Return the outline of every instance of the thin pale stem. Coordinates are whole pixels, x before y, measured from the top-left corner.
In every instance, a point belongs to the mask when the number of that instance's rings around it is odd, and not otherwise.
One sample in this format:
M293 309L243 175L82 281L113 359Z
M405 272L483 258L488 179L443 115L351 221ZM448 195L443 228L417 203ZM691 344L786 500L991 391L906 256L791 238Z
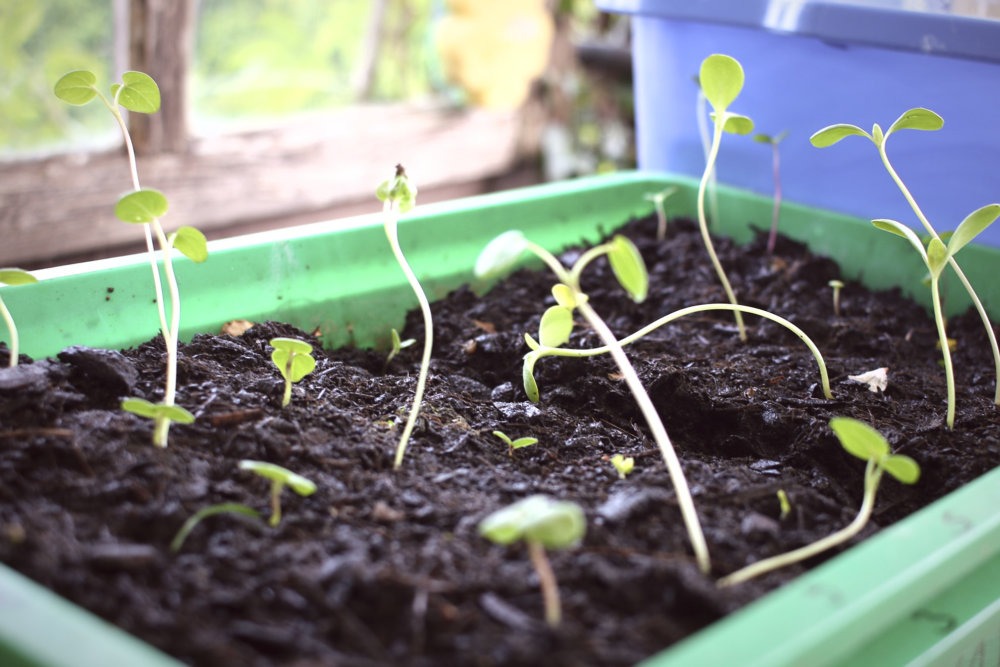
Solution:
M772 223L767 243L767 250L768 254L773 254L776 242L782 199L782 188L780 174L780 152L777 143L772 143L772 167L774 187L774 193L772 215Z
M715 130L705 171L699 185L697 208L701 234L713 266L730 303L738 305L737 299L714 248L709 232L705 211L705 195L710 173L714 166L717 158L723 132L725 117L716 118L715 125ZM735 317L741 341L747 341L747 336L745 326L740 312L735 310Z
M543 596L544 613L546 622L552 629L560 625L562 616L560 596L557 581L546 553L543 546L534 542L527 542L530 559L539 579L540 588Z
M432 316L429 302L415 274L403 254L398 241L398 212L394 203L390 200L386 200L383 211L385 231L394 255L418 301L425 326L425 337L420 369L411 409L398 444L394 460L394 469L399 469L420 410L428 376L433 344L433 331Z
M761 560L720 579L716 584L720 587L732 586L769 572L809 558L848 541L858 534L870 519L879 482L883 472L873 461L869 461L865 473L865 487L862 505L856 518L845 528L817 541L789 552Z
M0 298L0 313L9 331L10 339L9 353L10 355L8 366L12 368L18 366L19 350L19 336L13 318L5 304L2 298Z
M931 291L934 317L939 339L939 343L941 347L947 387L947 401L946 424L949 430L954 428L956 401L955 381L949 343L944 321L941 304L939 280L937 276L932 275L931 286Z
M283 487L283 483L276 481L272 481L270 496L271 510L271 514L269 520L269 525L273 527L279 524L282 516L280 498Z
M699 87L696 106L696 114L699 134L706 163L706 167L709 173L708 177L709 181L708 191L709 205L711 216L711 221L715 222L719 219L717 189L717 174L714 159L709 166L709 157L711 150L711 143L708 125L710 117L707 106L707 99Z

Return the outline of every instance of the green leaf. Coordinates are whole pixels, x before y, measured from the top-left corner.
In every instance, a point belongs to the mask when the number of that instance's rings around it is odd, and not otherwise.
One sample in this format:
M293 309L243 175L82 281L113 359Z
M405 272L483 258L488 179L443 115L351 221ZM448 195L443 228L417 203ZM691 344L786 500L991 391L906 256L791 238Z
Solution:
M416 203L417 187L411 183L401 165L397 165L395 175L379 184L376 189L376 196L379 200L384 202L388 201L396 204L400 212L406 212L412 209Z
M920 466L911 458L905 455L893 454L886 457L882 463L882 467L891 475L901 482L907 484L914 484L919 480L920 474Z
M154 189L141 189L125 195L118 200L114 210L117 218L128 223L150 223L164 215L168 209L168 202L164 194Z
M913 108L903 113L890 127L886 133L887 136L898 130L907 129L926 131L934 131L942 128L944 123L943 119L938 114L925 108Z
M928 244L927 249L927 264L932 276L938 278L948 262L948 251L943 242L938 238L932 238Z
M899 222L889 219L876 219L871 222L877 228L886 231L906 239L911 245L918 252L925 263L928 264L928 257L923 245L919 238L913 230Z
M844 417L835 417L830 420L829 424L845 450L851 454L863 460L880 460L889 455L890 450L888 442L876 429L856 419Z
M189 411L178 405L167 406L160 403L152 403L140 398L130 398L122 401L120 407L126 411L141 417L153 419L165 419L182 424L189 424L195 422L195 417Z
M744 75L743 68L737 60L727 55L719 54L714 54L709 56L701 63L699 74L699 83L706 98L716 111L723 111L734 101L741 91L744 83Z
M558 305L571 309L576 307L577 303L577 299L573 289L562 283L558 283L552 287L551 292Z
M645 300L648 292L648 274L645 264L637 247L627 238L621 235L616 235L609 244L608 258L615 276L619 283L636 303L640 303Z
M13 286L34 283L38 280L30 273L21 269L15 268L2 268L0 271L0 284L5 284Z
M500 439L506 444L510 447L512 444L512 439L503 432L498 430L495 430L491 432L494 436Z
M810 138L810 141L813 146L820 148L824 148L837 143L843 139L850 136L861 136L873 141L873 137L857 126L848 124L835 124L823 128L814 133Z
M283 378L294 383L299 381L315 369L316 361L308 352L297 352L286 347L276 347L271 356L272 361L277 367Z
M573 328L573 321L572 310L563 306L557 305L549 308L544 312L539 325L539 340L542 346L549 347L559 347L568 341Z
M175 231L170 237L171 245L197 264L203 262L208 258L207 242L204 234L194 227L186 226L182 226Z
M529 400L534 403L538 403L540 399L540 394L538 386L533 374L534 366L539 357L537 353L532 352L525 355L522 368L522 381L525 392Z
M582 540L586 531L586 519L582 508L574 502L560 501L542 496L546 501L544 505L539 501L529 507L523 526L523 540L540 544L548 549L560 549L574 546Z
M70 104L79 106L90 102L97 94L96 84L97 78L92 72L84 70L78 70L67 73L56 82L54 92L57 98Z
M511 449L515 450L526 447L534 445L538 443L538 439L533 437L521 437L509 443Z
M159 88L154 80L147 74L136 71L127 71L122 76L122 85L115 85L112 89L112 93L118 95L118 103L123 107L131 111L146 114L154 113L159 110L161 101Z
M754 122L748 117L743 115L726 112L723 115L725 119L725 123L723 127L723 131L731 134L744 135L751 133L754 128Z
M240 460L239 469L249 471L276 482L288 485L294 492L301 496L309 496L318 489L312 481L281 466L271 463L253 460Z
M474 269L475 276L479 278L492 278L504 273L514 266L527 247L527 240L523 233L517 230L511 230L501 234L490 241L477 258Z
M540 347L539 343L528 333L525 333L524 336L525 341L529 348L534 351L539 349Z
M974 239L1000 216L1000 204L993 203L982 207L969 214L947 240L949 256L953 256L966 245Z

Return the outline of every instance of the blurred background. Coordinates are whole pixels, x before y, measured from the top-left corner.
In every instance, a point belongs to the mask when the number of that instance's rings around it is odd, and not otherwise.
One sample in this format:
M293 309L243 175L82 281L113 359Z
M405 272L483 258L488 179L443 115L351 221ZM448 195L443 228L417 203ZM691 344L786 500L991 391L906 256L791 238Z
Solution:
M113 217L113 202L131 186L122 140L111 114L97 101L73 108L53 97L53 83L75 68L92 70L104 91L128 69L145 71L159 82L163 102L159 114L128 116L143 186L161 189L171 202L166 228L190 224L203 230L210 239L381 210L373 189L401 161L420 189L419 204L632 167L635 159L628 19L599 13L590 0L23 0L0 1L0 264L33 268L141 251L143 235Z

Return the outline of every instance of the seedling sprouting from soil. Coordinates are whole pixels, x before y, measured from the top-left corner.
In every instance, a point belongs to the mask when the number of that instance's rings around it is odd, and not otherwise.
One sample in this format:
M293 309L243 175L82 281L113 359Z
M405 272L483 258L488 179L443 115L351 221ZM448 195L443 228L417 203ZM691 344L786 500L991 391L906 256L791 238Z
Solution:
M828 282L828 286L832 288L833 311L835 316L839 317L841 313L840 304L840 297L841 291L845 285L842 281L834 279Z
M653 202L655 211L657 216L657 232L656 236L657 240L662 241L666 238L667 225L668 221L666 212L665 203L667 199L678 191L678 186L670 186L658 192L644 195L646 199Z
M508 447L508 454L512 457L515 450L534 445L538 443L538 439L533 437L521 437L516 439L512 439L503 432L495 429L492 434L504 442Z
M526 543L532 563L538 576L543 597L546 623L554 628L560 624L562 615L560 597L557 581L546 553L546 549L562 549L577 545L584 537L586 530L586 520L582 508L574 502L559 501L544 495L533 495L512 504L491 514L480 522L478 529L482 536L500 545L508 545L520 540Z
M415 339L410 339L402 340L398 332L395 328L391 328L390 334L391 338L391 346L385 362L387 366L402 350L415 344Z
M697 208L701 235L717 275L731 304L738 305L737 299L714 248L709 232L705 208L706 190L717 159L723 133L727 132L744 135L753 131L753 122L750 118L728 111L729 105L736 99L743 87L744 75L742 67L738 61L728 55L714 54L709 56L702 62L699 75L699 83L702 91L713 110L711 115L714 126L714 131L705 170L700 182ZM735 317L741 340L746 340L746 332L741 313L735 310Z
M270 357L285 381L284 392L282 400L282 407L288 406L291 401L292 386L314 370L317 362L312 355L312 345L293 338L278 337L270 340L269 344L275 349Z
M533 253L547 265L559 281L551 290L557 304L545 310L541 319L538 342L526 333L525 338L532 351L542 346L555 350L568 341L573 328L573 311L579 311L605 344L604 350L612 356L647 423L668 469L676 490L678 502L699 567L706 573L710 570L710 560L707 547L686 479L666 430L648 394L614 334L589 303L587 295L580 289L580 275L589 263L601 256L607 256L616 279L633 301L640 302L645 299L648 288L648 273L638 249L626 237L619 235L582 253L569 271L546 249L528 240L520 231L511 230L493 239L481 253L475 265L475 275L486 278L501 274L513 266L525 251ZM522 378L530 398L537 400L538 390L532 373L533 363L526 357Z
M619 453L612 455L610 461L612 465L615 469L620 479L624 480L633 471L635 462L633 457L626 457Z
M190 534L202 521L212 516L223 514L234 514L256 520L260 520L260 513L253 509L241 503L220 503L202 508L186 520L173 539L170 544L170 550L175 553L179 551Z
M955 255L1000 216L1000 204L994 203L982 207L969 214L947 240L935 230L890 162L886 150L888 139L894 132L904 129L934 131L943 127L944 120L932 111L922 108L915 108L904 112L885 132L876 122L870 134L856 126L848 124L834 124L818 131L809 139L814 146L822 148L830 146L849 136L863 136L875 145L883 164L930 238L925 247L915 233L900 222L884 219L872 220L877 228L905 238L920 256L930 274L930 285L934 318L938 333L946 377L948 402L946 424L950 430L954 425L955 401L954 376L941 301L939 281L946 265L951 267L968 293L985 327L994 358L997 381L994 402L1000 406L1000 348L988 316L981 301L955 259Z
M19 351L19 336L12 315L0 296L0 313L8 329L10 342L9 349L10 356L8 366L12 368L18 365ZM13 286L34 283L38 280L31 274L26 271L15 268L1 268L0 273L0 283Z
M920 469L917 463L908 456L891 453L887 440L875 429L861 421L844 417L836 417L830 420L830 426L846 451L867 462L864 479L864 493L861 507L857 516L847 527L815 542L795 550L756 562L719 580L718 585L723 586L738 584L760 575L809 558L835 546L845 543L859 533L870 519L880 481L885 471L902 483L913 484L919 480Z
M376 195L383 203L383 221L386 234L395 257L417 298L425 325L425 337L420 370L418 377L412 406L396 450L394 461L394 470L400 467L420 410L427 379L433 343L433 324L429 302L415 274L404 256L398 240L398 219L400 214L407 212L415 206L417 188L409 180L402 165L396 165L394 176L380 184L376 191Z
M160 447L167 445L170 424L177 410L187 411L175 405L177 357L177 345L180 326L180 298L172 261L172 250L176 249L195 262L203 262L208 254L205 236L193 227L182 227L167 236L159 221L168 210L168 200L159 190L141 188L132 141L121 109L147 114L155 113L160 107L160 92L154 80L143 72L129 71L122 74L122 82L111 85L109 98L96 85L97 77L90 71L78 70L66 74L56 82L54 92L58 98L72 105L84 105L97 98L106 106L119 126L126 146L132 179L133 191L121 197L115 207L115 216L124 222L143 225L153 278L160 325L167 353L165 388L161 405L172 409L153 411L142 408L134 414L154 419L153 444ZM169 322L166 313L164 295L153 240L154 235L163 254L163 273L169 295L171 310ZM144 403L133 399L122 404L123 409L129 410Z
M782 189L780 173L780 155L779 144L787 135L787 131L783 131L773 136L766 134L757 134L753 137L755 141L767 144L771 147L772 157L772 174L774 186L772 217L772 222L767 242L767 254L773 254L776 241L782 198Z
M784 520L791 513L791 504L787 494L783 489L779 489L776 494L779 504L779 511L780 509L779 519Z
M271 508L271 514L269 520L269 525L276 526L281 522L281 514L280 494L286 485L299 495L305 497L313 494L317 487L312 481L276 464L251 460L242 460L239 464L239 469L250 471L263 477L271 482L270 500Z

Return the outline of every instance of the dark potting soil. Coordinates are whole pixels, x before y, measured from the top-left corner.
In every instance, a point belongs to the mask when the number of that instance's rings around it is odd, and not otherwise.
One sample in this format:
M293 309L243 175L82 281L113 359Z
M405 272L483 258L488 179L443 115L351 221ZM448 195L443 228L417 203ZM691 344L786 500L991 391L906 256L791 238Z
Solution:
M825 560L825 555L733 588L716 589L715 578L754 561L813 541L850 523L860 503L864 463L843 452L827 424L834 415L852 416L872 424L924 469L919 484L907 487L886 476L864 538L992 468L1000 461L1000 415L992 402L995 378L986 338L974 313L951 320L958 391L956 430L945 429L945 384L933 324L924 310L892 292L872 293L851 282L843 289L841 316L833 315L829 280L840 277L836 265L785 239L769 257L760 240L742 249L723 239L716 244L741 301L787 317L813 337L829 364L835 399L822 399L816 363L800 340L775 324L748 315L749 343L739 342L730 313L699 314L660 328L627 350L679 449L713 558L713 577L698 573L664 464L610 358L544 359L535 368L543 400L528 403L520 386L524 331L535 334L554 279L547 273L519 271L482 298L463 288L435 305L435 353L424 409L401 471L392 472L392 455L415 386L420 342L386 366L383 354L349 349L319 353L316 370L296 386L291 407L280 409L282 382L269 359L271 337L309 335L283 324L261 323L240 337L201 335L180 348L179 401L198 416L194 426L173 426L168 449L151 447L149 423L117 409L122 396L160 397L163 368L162 340L123 353L75 348L0 375L0 560L185 662L199 665L627 665L653 654ZM651 296L639 306L625 298L603 259L589 266L583 283L595 308L621 336L681 306L725 300L692 224L673 222L666 243L652 240L653 220L642 220L628 226L651 271ZM563 596L564 624L553 632L542 621L542 600L524 546L497 547L477 535L477 523L488 513L534 492L576 501L585 509L589 531L580 547L550 554ZM222 502L245 503L267 514L268 483L236 467L242 458L281 464L315 481L319 490L309 498L283 493L284 518L276 529L223 514L200 523L176 555L167 546L184 521L201 507ZM846 377L888 366L888 389L876 394ZM512 456L491 431L540 439ZM608 461L615 452L636 458L635 471L622 481ZM594 333L578 325L570 346L599 346ZM421 318L411 313L404 334L422 341ZM777 490L786 491L793 511L781 519Z

